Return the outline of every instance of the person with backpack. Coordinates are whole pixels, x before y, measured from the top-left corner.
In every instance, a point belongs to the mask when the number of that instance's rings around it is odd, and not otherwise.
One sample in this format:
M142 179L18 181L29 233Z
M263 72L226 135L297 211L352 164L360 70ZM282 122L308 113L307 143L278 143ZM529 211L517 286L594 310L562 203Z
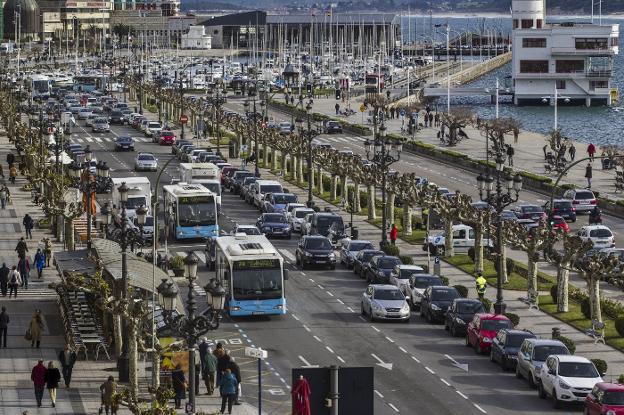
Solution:
M32 218L29 214L25 214L24 218L22 223L25 228L26 236L26 238L30 238L32 241L32 230L34 226L34 222Z
M20 259L25 257L28 250L27 244L24 239L24 237L21 237L16 246L15 250L18 254L18 256Z
M8 285L9 291L9 300L14 293L14 298L17 298L18 286L21 286L22 282L21 276L16 266L13 266L11 271L9 274L9 281Z
M45 254L40 250L42 249L38 249L36 254L34 260L38 275L38 278L41 279L42 277L42 270L45 266L46 261L45 256Z

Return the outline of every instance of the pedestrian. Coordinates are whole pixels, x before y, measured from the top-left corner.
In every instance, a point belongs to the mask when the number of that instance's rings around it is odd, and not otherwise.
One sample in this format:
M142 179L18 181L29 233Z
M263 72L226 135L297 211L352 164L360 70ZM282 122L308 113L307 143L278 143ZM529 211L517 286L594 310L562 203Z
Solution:
M117 385L115 381L113 376L109 376L106 382L100 385L101 399L102 404L104 407L106 415L116 415L117 411L117 405L113 398L116 392Z
M398 235L398 229L394 223L391 225L390 234L390 240L393 246L394 244L395 246Z
M507 155L509 166L513 166L513 157L515 153L513 146L509 145L507 145L506 153Z
M340 104L338 103L335 104L335 109L336 115L339 115L340 108Z
M574 161L575 157L576 149L573 143L571 143L569 149L570 161Z
M520 132L518 128L514 128L513 133L514 139L514 143L517 144L518 142L519 136L519 132Z
M209 344L207 338L205 337L204 336L198 346L199 353L200 355L200 359L202 367L203 367L205 359L206 354L209 348Z
M31 348L36 346L36 348L40 348L40 343L42 335L44 330L44 325L41 310L37 309L30 320L29 325L28 331L31 337Z
M18 286L21 286L22 282L21 276L16 266L13 266L11 271L9 274L9 280L8 284L9 292L9 300L11 297L13 293L16 299L17 297Z
M49 361L47 370L44 375L44 379L52 402L52 407L55 407L56 401L57 390L61 377L59 370L55 366L53 361Z
M43 237L44 252L46 263L46 267L50 267L50 261L52 253L52 243L50 239L51 238L46 237L44 239Z
M235 361L234 357L230 357L230 361L228 367L236 379L237 383L237 387L235 395L234 404L235 405L241 405L239 399L241 392L241 381L242 381L241 377L240 368L236 362Z
M20 285L26 289L28 289L29 277L29 273L31 268L30 263L28 256L18 260L18 269L20 273L22 280L22 284Z
M62 374L64 381L66 387L69 388L70 386L73 367L77 359L77 355L75 351L72 350L69 344L66 344L63 350L59 352L59 360L61 364Z
M391 119L394 119L395 117L395 108L393 107L390 108Z
M9 173L9 181L13 184L15 184L15 182L17 174L17 169L14 164L10 166Z
M26 236L26 238L28 238L32 239L32 230L34 226L34 222L32 218L29 214L25 214L24 218L22 223L25 228Z
M428 114L429 126L432 127L433 125L434 116L432 112L431 112L429 113Z
M171 373L172 383L175 395L174 397L175 403L175 408L180 410L181 406L181 401L186 398L186 391L187 385L184 373L181 368L181 365L178 363L175 368Z
M437 127L440 125L440 117L439 113L436 112L435 116L434 117L434 124L435 122L434 126Z
M205 353L204 362L202 368L202 374L207 390L207 395L213 395L214 391L215 383L215 376L217 368L217 359L211 351L209 347Z
M7 347L7 337L8 325L10 321L8 313L6 311L6 307L2 306L0 314L0 345L5 348Z
M195 357L194 384L195 390L195 394L197 397L200 393L199 384L200 386L200 380L202 368L200 353L197 347L194 351Z
M8 194L6 190L4 185L1 189L0 187L0 205L1 209L5 209L6 207L7 202L8 198Z
M42 270L45 266L45 254L40 250L42 249L38 249L36 254L34 260L38 275L38 278L41 279L42 277Z
M427 112L424 116L424 127L427 128L428 126L428 114Z
M592 143L590 143L587 148L587 152L591 162L595 161L594 160L594 155L596 152L596 148L594 144Z
M227 369L222 372L221 379L219 383L220 393L222 400L221 405L221 409L220 413L225 413L226 402L228 409L228 414L232 414L232 405L234 402L238 385L235 376L232 374L230 369Z
M47 370L43 363L43 360L39 359L36 366L34 366L31 372L31 381L33 382L35 391L35 395L38 407L42 407L42 401L45 384L45 374Z
M16 246L15 250L18 254L18 256L20 259L25 257L26 253L28 250L27 244L23 237L21 237Z
M543 148L544 159L546 160L547 158L547 145L544 145Z
M483 276L481 272L479 272L476 281L476 288L478 296L480 300L483 300L486 290L487 281Z
M8 291L8 287L10 270L6 265L7 264L3 262L1 267L0 268L0 291L3 297L6 297Z
M8 164L8 166L10 169L13 165L15 161L15 157L13 153L9 152L6 157L6 160Z
M585 177L587 180L587 189L591 189L591 181L593 173L592 170L591 162L588 162L586 166Z
M292 97L291 95L290 99L291 105L294 105L294 100L295 100L293 95Z

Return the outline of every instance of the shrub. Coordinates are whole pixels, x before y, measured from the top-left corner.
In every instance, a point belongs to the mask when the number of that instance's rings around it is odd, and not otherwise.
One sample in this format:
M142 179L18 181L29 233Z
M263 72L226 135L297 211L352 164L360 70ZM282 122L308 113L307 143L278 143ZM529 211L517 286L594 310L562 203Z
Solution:
M467 298L468 296L468 289L466 286L462 285L454 285L453 287L457 290L462 298Z
M448 286L449 284L449 280L448 278L444 276L440 276L440 277L442 281L443 285Z
M621 374L618 378L618 383L623 384L624 384L624 374Z
M424 265L420 265L423 269L427 275L429 273L429 269L427 264L422 264Z
M475 258L476 253L474 247L470 247L468 250L468 255L470 259L471 259L473 263L477 260Z
M480 300L482 303L484 307L484 311L489 313L490 312L491 312L492 307L492 303L489 299L485 298L484 298Z
M400 255L399 257L402 263L406 265L413 265L414 263L413 259L411 256L405 255Z
M587 319L591 319L591 307L590 302L588 298L583 298L580 303L582 313Z
M618 333L621 337L624 337L624 315L615 319L615 328Z
M516 314L507 312L507 313L504 314L506 317L510 319L514 327L517 327L519 323L520 317Z
M575 354L576 348L574 341L567 337L559 335L554 339L561 341L568 349L573 356L574 352Z
M172 269L183 269L184 267L184 259L182 256L176 255L170 260L170 265Z
M511 258L506 258L506 263L507 271L508 275L516 271L516 262Z
M550 289L550 294L553 301L553 303L557 303L558 299L558 288L556 284L554 285L552 285Z
M381 249L386 255L395 256L399 256L400 254L400 249L395 245L388 243L383 245Z
M601 376L604 376L607 372L608 366L605 360L595 358L597 359L590 359L590 360L596 367L596 368Z

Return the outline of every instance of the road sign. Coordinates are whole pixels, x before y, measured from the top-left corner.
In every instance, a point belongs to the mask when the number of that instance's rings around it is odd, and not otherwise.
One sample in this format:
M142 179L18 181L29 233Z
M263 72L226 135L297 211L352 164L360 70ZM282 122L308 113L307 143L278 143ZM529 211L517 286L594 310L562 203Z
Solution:
M436 236L434 239L434 244L438 245L439 244L441 243L442 239L442 237L440 236Z
M185 124L188 122L188 118L187 115L183 114L182 114L179 119L180 123Z
M399 113L399 114L401 117L405 116L405 110L401 109Z
M434 263L437 264L441 263L440 262L440 257L438 256L437 255L434 259Z
M245 347L245 356L260 359L265 359L269 356L268 355L267 351L260 348Z
M359 108L360 112L365 112L366 108L366 105L362 104L361 104Z

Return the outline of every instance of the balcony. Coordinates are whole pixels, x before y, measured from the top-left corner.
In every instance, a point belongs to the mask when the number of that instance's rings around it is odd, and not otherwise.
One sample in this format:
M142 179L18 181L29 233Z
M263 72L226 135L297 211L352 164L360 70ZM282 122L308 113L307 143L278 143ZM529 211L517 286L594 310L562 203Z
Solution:
M544 73L518 73L515 75L516 79L574 79L597 78L610 78L612 75L612 69L589 69L585 71L564 72L558 73L554 72Z
M614 50L610 48L600 49L578 49L574 47L551 47L551 55L579 56L612 56L615 54Z

